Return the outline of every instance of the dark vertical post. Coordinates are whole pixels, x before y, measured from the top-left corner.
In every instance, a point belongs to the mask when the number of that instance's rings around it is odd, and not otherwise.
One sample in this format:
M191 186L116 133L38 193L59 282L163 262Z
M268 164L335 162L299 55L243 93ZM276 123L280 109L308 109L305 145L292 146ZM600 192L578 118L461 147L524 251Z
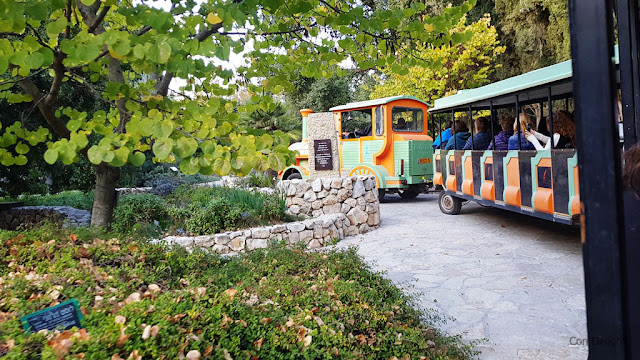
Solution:
M441 149L443 148L443 144L442 127L442 117L446 114L442 113L444 114L439 114L438 118L439 120L439 127L438 131L440 139L440 141L439 148Z
M622 359L631 357L625 350L625 344L629 341L625 335L626 314L623 302L623 284L637 286L637 278L634 283L621 279L623 254L621 247L624 234L624 216L622 204L621 165L617 131L614 116L613 100L616 87L614 66L611 60L613 55L613 0L597 1L569 0L569 7L575 110L577 151L579 162L580 199L583 211L583 252L590 359ZM597 151L593 151L593 140L598 139Z
M544 102L541 101L539 104L540 108L540 118L538 122L537 121L537 126L536 131L539 131L540 127L540 121L541 123L544 117ZM545 128L546 130L546 126L545 124Z
M518 150L521 150L522 145L521 138L522 132L520 120L519 98L519 97L520 96L516 95L515 108L516 106L516 120L518 132L517 136L518 140Z
M548 87L548 104L549 102L548 111L548 118L550 138L551 145L550 149L554 149L555 144L554 143L553 119L553 108L552 101L553 103L552 96L552 91L551 87Z
M565 98L565 109L568 114L569 110L569 98L567 98L569 97Z
M454 150L457 150L457 144L456 137L454 132L455 128L455 116L454 114L455 110L452 110L451 116L452 120L451 132L454 140Z
M622 107L624 138L624 146L625 150L629 148L638 141L638 136L640 136L640 77L638 73L640 71L638 41L638 8L637 1L631 0L618 0L618 12L617 16L618 22L620 83Z
M472 107L470 105L469 107L469 114L471 133L471 138L472 150L476 150L474 148L474 141L473 137L474 133L474 127L475 125L473 119L472 111Z
M490 101L490 107L491 127L491 136L492 140L491 141L493 145L491 147L494 151L495 149L495 134L494 130L495 116L493 105L493 101Z

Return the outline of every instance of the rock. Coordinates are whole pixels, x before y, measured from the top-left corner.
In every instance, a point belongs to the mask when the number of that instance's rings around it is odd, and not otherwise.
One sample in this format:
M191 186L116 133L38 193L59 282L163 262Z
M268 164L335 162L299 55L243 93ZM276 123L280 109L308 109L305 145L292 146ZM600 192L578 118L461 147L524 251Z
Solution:
M284 238L286 239L287 244L294 244L300 241L300 236L298 232L291 232L293 233L284 234Z
M310 190L306 192L305 191L303 198L304 201L311 202L315 201L317 198L316 194L314 191Z
M349 211L352 207L345 203L343 203L342 202L340 211L345 214L349 212Z
M354 236L359 234L359 231L357 226L353 225L348 227L346 232L346 236Z
M248 250L253 250L263 248L267 248L268 244L268 239L264 238L265 239L258 239L254 238L254 239L247 240L246 245Z
M220 254L225 254L229 252L229 247L223 245L215 244L212 249L215 253Z
M251 234L254 239L265 239L269 238L270 234L270 229L268 228L255 228L257 229L252 229Z
M294 232L299 232L305 230L305 226L303 223L299 222L292 222L294 223L290 223L286 224L286 227L289 231Z
M322 199L328 196L329 195L328 191L324 190L320 191L317 195L318 200L319 199Z
M298 205L291 205L288 210L290 214L296 215L300 213L301 211L301 207Z
M337 195L338 191L338 189L334 189L332 188L329 192L329 194L333 195Z
M359 179L355 182L352 193L352 198L357 198L363 196L365 193L365 189L363 181L360 179Z
M313 210L317 210L321 208L323 204L321 200L317 200L311 203L311 207Z
M360 197L356 199L357 201L357 205L361 207L364 211L366 205L366 201L365 201L364 197Z
M322 243L320 240L316 239L315 239L311 241L310 241L307 246L308 249L314 249L322 247Z
M243 235L243 231L235 231L237 232L233 232L229 233L229 235L230 239L234 239L235 238Z
M365 202L369 203L373 203L374 202L379 201L377 195L374 194L374 191L367 191L364 196L364 198Z
M372 213L368 215L368 217L367 224L370 226L378 226L380 223L380 218L379 213Z
M310 214L311 210L311 203L304 203L300 208L300 214L304 214L306 215Z
M241 251L245 249L246 238L244 236L240 236L234 238L230 241L229 246L233 251L237 252Z
M369 177L364 181L365 189L365 190L369 191L375 188L376 188L376 183L374 179L375 178Z
M342 188L349 190L351 190L353 187L353 182L352 178L344 178L342 184Z
M368 219L368 216L366 212L363 211L356 207L356 208L351 209L347 215L352 225L365 223Z
M314 180L311 186L313 191L316 192L320 192L322 189L322 181L321 179L317 179L315 180Z
M297 189L294 183L289 183L287 187L287 190L286 195L289 196L295 196L296 194Z
M342 211L342 205L338 203L336 203L331 205L323 207L324 214L328 214L341 213Z
M300 206L304 204L306 202L300 197L293 197L295 198L291 198L291 205L298 205Z
M314 233L312 230L306 230L299 233L299 241L305 243L305 244L309 242L309 241L313 239Z
M215 244L222 245L226 245L230 240L230 236L227 234L217 234L214 236L215 240Z
M331 187L331 183L332 185L333 178L321 178L323 187L325 190L329 190Z
M272 233L281 233L285 231L286 231L286 227L284 225L278 224L280 225L276 225L272 226Z
M324 235L323 236L324 229L322 227L318 227L314 229L314 238L317 239L322 239Z
M365 212L368 212L366 213L371 214L376 212L379 210L372 204L367 204L365 207Z
M340 189L342 186L342 179L340 178L335 178L331 179L331 188L334 189Z
M332 205L338 202L338 200L336 196L334 195L328 195L327 197L323 199L323 206Z
M357 206L357 200L353 198L349 198L344 201L344 204L346 204L352 208Z
M297 185L297 189L295 197L298 198L302 197L307 191L311 189L311 184L308 183L310 182L304 181Z
M366 223L359 225L359 230L358 230L360 234L363 234L370 231L371 229Z
M339 202L342 202L351 197L353 191L345 189L339 189L337 193L337 198Z
M186 355L186 359L189 360L199 360L201 357L201 353L197 350L190 350Z
M321 216L325 214L323 210L321 209L317 209L319 210L313 210L312 215L314 218L317 217Z

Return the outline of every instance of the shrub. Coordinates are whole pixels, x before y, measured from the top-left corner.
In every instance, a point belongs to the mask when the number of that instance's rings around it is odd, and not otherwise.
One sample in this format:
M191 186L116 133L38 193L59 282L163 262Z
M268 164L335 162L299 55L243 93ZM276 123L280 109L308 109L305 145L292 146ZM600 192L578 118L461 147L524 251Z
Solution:
M243 209L229 202L226 198L217 198L209 201L205 207L201 207L193 204L190 208L191 215L185 222L187 232L195 234L214 234L226 230L235 229L242 218Z
M120 198L119 203L114 212L114 220L112 224L115 231L123 233L129 233L134 230L134 225L149 224L156 220L160 222L165 222L168 216L166 208L166 202L163 198L150 194L132 194Z
M274 180L272 176L268 173L264 172L253 172L253 171L246 176L240 179L239 185L245 187L256 187L260 188L273 187L274 185Z
M87 192L75 191L64 191L57 194L37 196L27 196L19 200L24 201L25 205L34 206L68 206L84 210L92 210L93 205L94 191Z
M437 328L437 317L416 309L414 300L364 263L354 248L342 251L308 252L287 249L279 245L226 259L201 251L150 243L144 240L124 241L107 234L88 229L75 234L56 228L45 228L22 232L0 232L0 275L3 279L0 325L0 350L5 359L23 359L30 357L40 359L183 358L188 351L198 350L204 359L389 359L467 359L476 354L471 347L462 343L459 337L443 335ZM76 299L85 316L82 321L85 334L73 330L60 334L25 334L18 318L49 306L52 302ZM143 337L145 326L156 326L157 336Z

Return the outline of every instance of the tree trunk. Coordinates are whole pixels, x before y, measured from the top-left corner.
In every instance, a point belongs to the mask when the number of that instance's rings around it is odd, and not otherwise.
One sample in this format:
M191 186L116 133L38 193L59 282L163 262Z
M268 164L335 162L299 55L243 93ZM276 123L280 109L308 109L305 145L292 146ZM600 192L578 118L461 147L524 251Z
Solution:
M112 218L116 200L115 185L119 178L120 174L120 169L104 163L96 166L96 185L91 220L91 225L97 227L104 227L109 225Z

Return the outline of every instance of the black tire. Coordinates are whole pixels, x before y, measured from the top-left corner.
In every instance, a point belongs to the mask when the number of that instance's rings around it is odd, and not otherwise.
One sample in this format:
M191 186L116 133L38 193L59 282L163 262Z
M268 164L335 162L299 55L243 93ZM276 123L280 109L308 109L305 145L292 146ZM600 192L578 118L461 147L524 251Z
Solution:
M445 191L441 191L439 197L439 206L441 211L446 214L452 215L456 215L460 213L461 208L462 204L462 200L458 198L445 193Z
M380 202L384 200L386 194L386 190L382 188L378 188L378 192L379 200Z
M302 179L302 177L300 173L296 172L289 175L286 180Z
M411 188L407 188L409 189L400 190L399 193L400 197L407 200L413 199L417 197L419 195L419 191L416 191L418 190Z

